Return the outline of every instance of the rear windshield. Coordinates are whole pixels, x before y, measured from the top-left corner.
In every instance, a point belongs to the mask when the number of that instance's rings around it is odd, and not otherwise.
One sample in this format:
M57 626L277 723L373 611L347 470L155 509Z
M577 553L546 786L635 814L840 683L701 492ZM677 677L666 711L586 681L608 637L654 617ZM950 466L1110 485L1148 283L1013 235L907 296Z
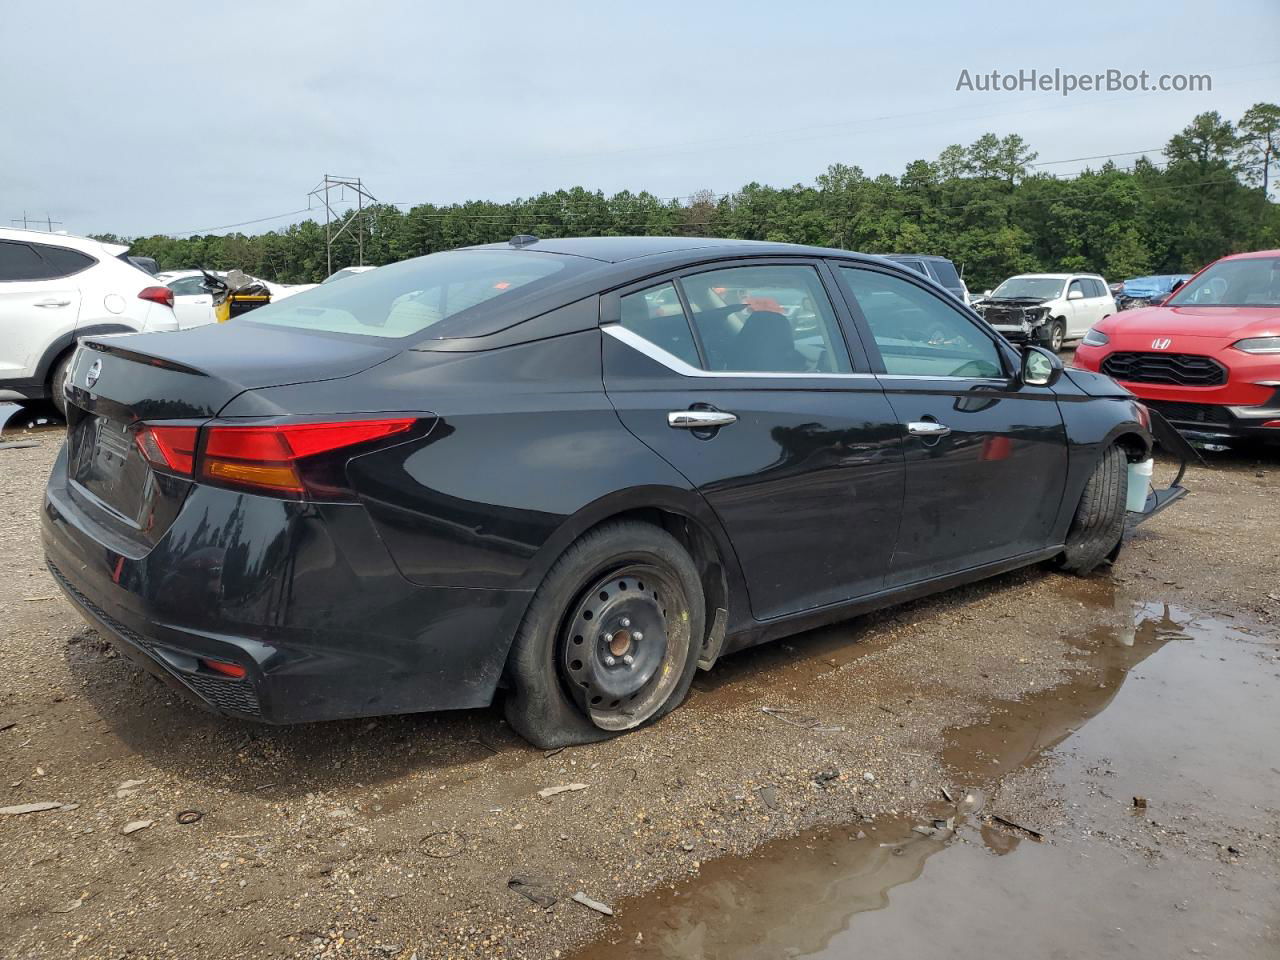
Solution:
M248 320L255 324L306 329L322 332L400 338L419 334L436 324L525 288L524 293L545 285L573 259L524 251L472 250L439 253L352 275L338 283L324 284L253 311ZM467 333L450 330L456 337Z
M937 276L939 283L945 287L957 290L962 289L962 284L953 264L948 260L938 259L929 262Z
M1227 260L1216 263L1182 287L1165 305L1170 306L1258 306L1273 307L1280 306L1280 258L1257 257L1237 260Z

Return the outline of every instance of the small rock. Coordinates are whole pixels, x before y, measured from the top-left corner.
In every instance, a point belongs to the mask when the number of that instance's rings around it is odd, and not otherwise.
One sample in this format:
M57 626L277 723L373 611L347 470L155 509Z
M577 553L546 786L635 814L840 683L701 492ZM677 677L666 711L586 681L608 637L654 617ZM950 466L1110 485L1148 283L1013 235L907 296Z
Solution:
M121 830L122 835L128 835L144 829L150 828L154 824L154 820L137 820L127 823Z
M120 785L116 790L116 797L119 799L125 799L137 793L139 788L147 781L143 780L127 780Z
M568 784L544 788L538 791L538 797L545 799L566 792L586 790L588 785L583 783L572 783Z
M864 771L862 776L863 780L867 783L874 783L876 779L874 775L871 771Z
M574 901L590 909L607 916L613 916L613 910L607 905L598 901L591 899L584 892L580 891L574 894L572 898Z
M13 816L59 809L65 805L60 801L41 801L22 804L0 808L0 815L7 816Z
M1134 808L1143 809L1147 808L1148 804L1147 798L1139 796L1133 796L1132 803Z

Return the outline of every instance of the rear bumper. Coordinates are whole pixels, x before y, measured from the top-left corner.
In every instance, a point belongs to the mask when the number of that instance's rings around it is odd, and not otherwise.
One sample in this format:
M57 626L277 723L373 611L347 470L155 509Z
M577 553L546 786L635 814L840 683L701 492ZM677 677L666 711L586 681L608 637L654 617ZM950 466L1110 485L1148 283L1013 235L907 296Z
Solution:
M67 488L64 453L59 456L48 486L42 520L43 548L55 580L86 619L116 642L120 650L186 696L219 713L276 724L482 706L492 702L514 630L530 595L521 591L419 586L402 578L362 507L357 505L307 505L196 487L166 534L143 556L122 553ZM244 666L244 679L226 678L199 663L203 657Z

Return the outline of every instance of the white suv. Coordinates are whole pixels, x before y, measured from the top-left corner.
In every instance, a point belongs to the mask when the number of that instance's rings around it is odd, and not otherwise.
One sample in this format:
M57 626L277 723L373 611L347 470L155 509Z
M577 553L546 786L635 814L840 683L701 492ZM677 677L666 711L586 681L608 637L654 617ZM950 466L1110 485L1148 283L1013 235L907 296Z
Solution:
M0 229L0 401L51 398L61 411L64 403L62 387L68 363L80 335L175 330L180 326L172 309L173 293L145 272L122 257L129 248L78 237L27 230Z
M993 291L988 291L975 307L992 327L1014 343L1034 342L1058 351L1065 341L1081 339L1093 324L1116 312L1115 301L1103 277L1091 274L1026 274L1009 278Z

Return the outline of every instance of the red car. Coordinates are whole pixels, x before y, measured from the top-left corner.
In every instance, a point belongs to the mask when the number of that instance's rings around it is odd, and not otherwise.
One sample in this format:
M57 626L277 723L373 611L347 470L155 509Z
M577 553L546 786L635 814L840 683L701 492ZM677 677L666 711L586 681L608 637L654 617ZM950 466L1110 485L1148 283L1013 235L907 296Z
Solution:
M1092 326L1075 353L1074 366L1110 375L1163 415L1188 437L1214 445L1247 438L1280 441L1280 249L1228 256L1204 268L1159 305L1117 313Z

